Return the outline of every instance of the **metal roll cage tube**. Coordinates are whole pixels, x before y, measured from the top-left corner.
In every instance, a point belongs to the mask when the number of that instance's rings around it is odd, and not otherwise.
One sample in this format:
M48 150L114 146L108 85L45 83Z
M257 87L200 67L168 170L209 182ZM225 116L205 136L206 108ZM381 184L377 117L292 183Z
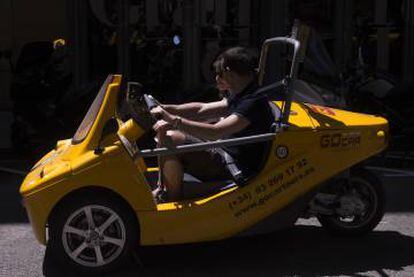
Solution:
M252 136L248 136L240 138L229 139L206 142L195 143L193 144L181 145L174 147L169 147L171 148L164 147L152 149L147 149L138 151L134 156L134 158L141 157L149 157L170 155L188 152L192 152L214 148L217 148L225 146L234 146L244 144L250 144L260 142L273 140L275 137L276 133L268 133Z
M165 147L160 148L139 150L134 156L133 158L142 157L156 157L170 155L188 152L192 152L226 146L234 146L244 144L250 144L260 142L273 140L278 132L282 131L284 128L279 128L273 133L268 133L252 136L214 141L197 143L185 145L181 145L169 148ZM289 118L292 99L293 97L292 82L296 77L298 68L296 63L297 57L300 47L300 42L294 38L288 37L274 37L276 38L267 39L263 44L259 62L259 85L262 85L264 73L265 73L265 66L269 47L273 44L287 44L293 46L294 49L290 74L285 78L285 82L282 83L288 91L286 99L282 109L282 117L281 121L282 125L287 125Z
M282 118L281 120L282 124L288 124L290 113L291 105L293 97L292 81L296 78L298 70L297 59L298 53L300 49L300 42L292 37L274 37L276 38L267 39L263 44L260 58L259 63L259 85L262 85L264 76L269 47L273 44L285 44L292 45L294 49L291 68L290 73L285 79L284 85L285 85L288 92L282 109ZM292 34L294 38L297 34Z

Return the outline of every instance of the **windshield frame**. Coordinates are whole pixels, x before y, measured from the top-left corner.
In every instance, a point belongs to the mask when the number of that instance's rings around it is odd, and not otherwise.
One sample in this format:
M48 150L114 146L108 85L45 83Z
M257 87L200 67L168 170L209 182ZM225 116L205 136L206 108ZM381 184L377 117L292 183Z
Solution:
M72 145L78 144L82 142L86 139L90 132L102 107L102 104L105 98L108 86L112 83L114 76L110 74L106 79L104 83L101 87L97 95L88 110L80 125L75 133L72 138Z

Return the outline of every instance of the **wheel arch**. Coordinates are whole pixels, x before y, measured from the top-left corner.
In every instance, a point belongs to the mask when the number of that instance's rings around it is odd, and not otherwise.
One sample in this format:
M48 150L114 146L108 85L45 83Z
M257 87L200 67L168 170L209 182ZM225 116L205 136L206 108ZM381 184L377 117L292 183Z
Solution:
M141 232L139 218L137 214L133 208L124 197L115 191L108 188L94 185L89 185L91 186L82 187L72 191L64 196L59 200L55 204L50 212L46 222L46 226L50 224L50 222L60 209L62 209L63 205L69 201L73 201L82 195L89 195L92 197L98 194L103 195L112 199L122 204L125 208L131 212L136 221L138 236L139 240L141 236ZM48 241L48 233L45 227L44 233L45 232Z

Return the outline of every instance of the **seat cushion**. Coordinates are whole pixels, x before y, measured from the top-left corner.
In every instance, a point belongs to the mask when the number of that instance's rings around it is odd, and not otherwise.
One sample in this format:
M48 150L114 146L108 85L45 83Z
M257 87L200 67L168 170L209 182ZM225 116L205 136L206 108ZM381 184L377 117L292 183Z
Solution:
M212 195L221 191L232 187L237 185L231 180L220 180L212 182L203 182L195 177L187 173L184 173L183 181L182 186L182 199L188 199L197 198L205 196ZM152 171L150 172L146 172L145 174L147 181L151 188L151 190L155 189L158 181L158 171Z

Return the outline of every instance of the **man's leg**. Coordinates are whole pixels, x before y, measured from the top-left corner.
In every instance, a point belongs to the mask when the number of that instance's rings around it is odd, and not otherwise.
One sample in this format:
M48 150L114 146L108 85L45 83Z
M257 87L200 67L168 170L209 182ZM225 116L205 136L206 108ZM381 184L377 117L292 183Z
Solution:
M173 156L165 156L160 159L160 169L162 172L162 185L166 187L167 191L167 197L169 201L175 201L179 199L181 195L181 189L183 177L183 169L181 163L177 157L172 155Z
M167 195L169 201L174 201L179 199L181 195L181 189L183 177L183 167L180 160L174 155L159 157L159 166L162 176L161 185L167 188ZM165 138L161 141L159 141L159 146L174 145L184 144L186 135L181 132L177 131L167 131Z

